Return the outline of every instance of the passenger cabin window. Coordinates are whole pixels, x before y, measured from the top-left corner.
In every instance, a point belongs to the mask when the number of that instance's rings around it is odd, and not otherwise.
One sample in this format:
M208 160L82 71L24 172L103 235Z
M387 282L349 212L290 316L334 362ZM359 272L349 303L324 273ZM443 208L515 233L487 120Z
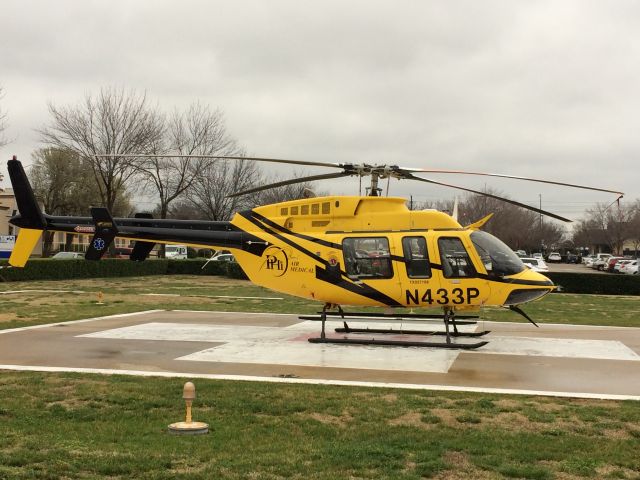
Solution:
M404 259L408 278L431 278L431 270L428 255L426 241L424 237L404 237L402 240Z
M391 278L393 275L388 239L383 237L365 237L361 238L345 238L342 242L346 273L349 277L368 278Z
M440 253L443 274L445 278L454 278L473 277L476 273L469 256L462 242L459 238L451 238L443 237L438 240L438 244Z

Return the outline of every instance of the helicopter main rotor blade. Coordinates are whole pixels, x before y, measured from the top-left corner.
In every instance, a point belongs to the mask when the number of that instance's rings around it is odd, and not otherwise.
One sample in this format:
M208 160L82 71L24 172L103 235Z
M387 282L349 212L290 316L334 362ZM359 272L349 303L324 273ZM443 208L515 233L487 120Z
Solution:
M496 177L520 180L564 186L569 187L616 194L622 197L625 193L617 191L601 188L582 185L548 180L535 178L492 173L476 172L453 170L431 169L413 169L409 168L407 169L400 169L413 173L434 173L457 174L484 176Z
M327 174L309 176L286 180L257 187L240 192L235 193L227 196L228 198L240 196L265 190L284 186L307 182L312 182L312 181L329 179L338 178L351 175L350 173L342 172Z
M164 154L160 155L148 154L98 154L92 156L99 157L137 158L182 158L205 159L239 160L248 160L299 165L328 167L335 168L344 168L343 164L323 162L307 161L269 158L255 157L235 156L213 155L172 154Z
M449 184L411 175L405 178L410 179L457 189L481 195L515 205L525 209L529 210L566 222L572 222L572 220L560 216L547 211L542 210L504 197L497 196L492 194L455 185Z

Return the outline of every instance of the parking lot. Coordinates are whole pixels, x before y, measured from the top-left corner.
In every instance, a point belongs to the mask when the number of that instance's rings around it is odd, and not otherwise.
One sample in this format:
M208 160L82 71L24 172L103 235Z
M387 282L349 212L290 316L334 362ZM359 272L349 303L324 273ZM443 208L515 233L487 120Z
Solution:
M604 272L593 269L586 266L582 264L576 264L556 263L546 262L550 272L563 272L578 273L601 274L606 274L609 272Z

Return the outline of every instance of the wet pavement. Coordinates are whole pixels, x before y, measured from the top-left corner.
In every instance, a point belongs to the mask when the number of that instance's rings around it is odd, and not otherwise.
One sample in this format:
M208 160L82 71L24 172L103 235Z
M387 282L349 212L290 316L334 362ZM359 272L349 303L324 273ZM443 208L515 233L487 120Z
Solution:
M489 344L474 351L448 350L433 348L311 344L308 339L319 335L320 323L311 321L301 321L294 315L214 312L150 311L57 324L0 331L0 369L72 371L271 381L347 384L395 387L540 394L580 397L640 399L640 329L542 324L538 330L530 324L485 322L460 328L468 330L491 330L483 339ZM439 323L404 321L403 328L441 330ZM386 325L352 322L349 326L379 328ZM351 333L352 338L370 338L381 335ZM411 336L411 340L431 341L433 336ZM327 331L340 326L341 322L327 322ZM410 337L398 333L386 336L402 340ZM456 342L476 342L476 338L457 338ZM385 327L401 327L397 322ZM330 333L339 338L345 335Z

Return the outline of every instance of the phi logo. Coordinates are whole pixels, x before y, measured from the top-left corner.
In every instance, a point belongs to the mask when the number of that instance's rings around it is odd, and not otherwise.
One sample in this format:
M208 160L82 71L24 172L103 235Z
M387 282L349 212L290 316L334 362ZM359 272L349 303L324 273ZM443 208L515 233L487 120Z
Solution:
M280 248L275 246L271 246L265 250L263 254L264 261L262 267L276 277L280 277L286 273L288 266L288 259L286 253Z

